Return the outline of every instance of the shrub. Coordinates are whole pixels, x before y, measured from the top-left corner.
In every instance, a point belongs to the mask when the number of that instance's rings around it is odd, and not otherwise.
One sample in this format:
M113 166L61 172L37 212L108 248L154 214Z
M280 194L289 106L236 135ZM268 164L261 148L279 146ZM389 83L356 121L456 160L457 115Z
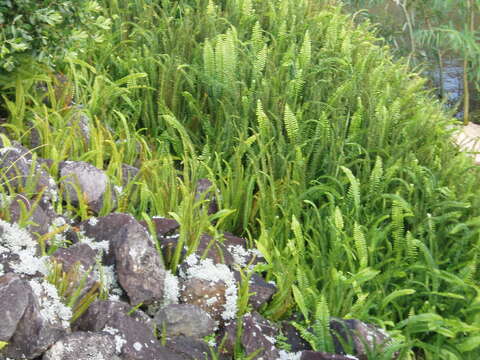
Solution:
M108 28L110 22L105 18L98 15L100 8L97 2L88 0L63 1L55 0L38 1L34 0L0 0L0 41L1 45L0 52L0 67L7 71L12 71L25 61L34 60L50 65L54 65L54 61L57 56L62 56L72 50L74 46L78 49L82 49L82 43L90 37L95 41L103 41L101 37L95 35L95 31L99 28Z

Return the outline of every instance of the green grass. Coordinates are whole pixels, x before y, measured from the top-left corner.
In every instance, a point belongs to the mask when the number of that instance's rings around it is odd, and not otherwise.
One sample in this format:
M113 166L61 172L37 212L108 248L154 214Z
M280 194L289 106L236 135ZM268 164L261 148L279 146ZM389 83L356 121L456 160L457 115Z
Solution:
M58 66L71 81L70 91L92 121L90 142L81 140L75 127L66 126L76 110L56 100L46 107L34 85L45 80L52 95L55 81L47 72L17 73L3 86L12 136L28 146L30 131L37 129L44 145L33 152L53 160L52 175L61 160L85 160L106 171L115 185L121 185L121 163L140 165L140 175L119 197L118 211L130 212L140 219L158 215L174 217L182 224L180 242L193 250L202 232L214 235L226 230L245 237L263 252L268 263L256 269L275 282L279 291L261 313L275 321L296 312L303 315L299 328L314 325L315 337L309 340L318 348L328 349L324 315L361 319L385 327L392 335L403 359L477 359L480 342L479 291L477 263L480 228L478 169L452 145L447 127L452 122L424 88L424 82L403 63L394 61L366 24L354 26L351 18L321 1L297 0L164 1L161 5L150 1L98 1L112 24L101 47L92 41L76 58L58 59ZM194 197L195 182L207 176L221 193L219 220L215 226ZM54 205L59 213L67 210L84 219L89 216L85 209L68 206L60 200ZM173 271L180 260L179 251L170 263ZM112 207L107 203L102 214Z

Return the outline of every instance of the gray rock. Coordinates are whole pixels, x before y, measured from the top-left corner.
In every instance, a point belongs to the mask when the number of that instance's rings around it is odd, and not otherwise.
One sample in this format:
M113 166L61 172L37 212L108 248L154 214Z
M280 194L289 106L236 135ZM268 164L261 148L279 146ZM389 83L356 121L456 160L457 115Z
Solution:
M253 294L249 298L249 303L253 308L254 310L258 310L262 305L271 300L276 291L275 285L266 282L260 275L256 273L252 273L250 277L249 286L249 293ZM238 271L234 271L234 275L237 282L241 282L241 276Z
M255 353L254 359L279 359L280 355L279 351L274 345L278 330L272 323L264 318L259 314L255 312L250 314L246 314L243 318L241 343L247 356ZM236 334L237 326L235 320L224 326L219 333L217 339L217 343L223 342L224 346L221 353L229 355L233 354L236 338Z
M139 169L133 166L126 164L122 164L122 177L121 181L123 186L127 186L129 183L135 179L139 172Z
M19 322L23 316L26 309L29 304L29 297L25 294L30 294L31 290L26 282L11 273L0 277L0 317L2 320L2 324L0 327L0 341L7 342L13 335Z
M111 265L115 264L115 259L114 255L113 244L120 239L119 233L122 228L126 226L132 226L130 225L137 222L132 215L123 213L113 213L106 216L96 218L95 221L86 221L80 224L80 228L86 236L98 242L104 241L108 241L110 245L108 253L103 253L103 263L106 265Z
M207 205L207 214L210 215L218 212L218 204L215 195L214 191L211 190L213 185L210 179L202 178L197 181L195 193L195 197L196 201L203 200L207 202L206 207Z
M275 337L278 333L278 329L269 321L264 318L258 313L254 312L254 313L245 315L243 319L243 330L241 342L245 350L246 354L251 354L260 349L262 350L254 357L257 359L261 358L268 359L279 359L279 350L274 346L275 342Z
M172 337L180 335L183 335L195 338L201 338L213 333L215 331L216 325L215 321L204 311L200 307L190 304L171 304L159 310L155 316L153 321L157 324L157 329L166 329L167 336Z
M258 253L254 252L248 252L247 249L249 248L246 239L239 237L227 232L223 234L224 241L223 239L223 244L232 254L239 251L235 251L236 249L240 249L240 252L245 252L246 256L241 260L246 264L257 265L258 263L262 263L264 259L258 256Z
M140 310L136 310L131 313L132 308L129 304L118 301L109 301L95 300L88 308L75 322L73 325L73 330L90 331L97 332L102 330L107 324L111 323L111 318L118 313L124 314L145 325L153 332L154 326L154 322L150 317Z
M164 284L166 271L164 265L163 260L157 251L149 234L137 221L129 223L121 228L118 234L118 239L112 243L115 258L115 262L119 283L126 292L132 305L136 305L140 303L147 305L162 301L164 296Z
M0 278L0 293L4 294L2 299L10 299L10 304L4 303L0 303L0 317L9 319L4 335L9 338L7 346L2 350L2 354L8 358L21 359L33 359L39 356L43 353L60 338L65 334L65 330L59 327L52 326L48 321L44 319L40 312L40 307L36 297L28 283L17 276L12 274L8 274ZM11 334L15 321L16 327L13 334ZM22 314L20 319L17 317ZM14 297L15 301L11 300Z
M157 217L152 217L152 222L155 227L157 237L160 238L168 236L172 234L176 233L180 226L176 220L167 218ZM148 230L148 224L143 220L139 222Z
M82 138L85 143L89 145L90 139L90 119L87 115L83 109L83 106L77 104L72 110L71 116L67 123L68 127L73 127L76 132L79 138Z
M358 358L351 356L347 356L335 354L331 354L323 352L307 351L303 351L301 355L300 360L354 360Z
M66 248L61 248L55 251L50 258L52 260L59 264L61 264L63 272L69 273L71 281L70 286L70 290L67 295L74 292L80 286L83 279L87 276L80 295L79 298L83 296L97 284L97 280L92 270L96 263L96 253L89 245L82 243L78 243Z
M60 164L60 168L61 184L64 191L64 197L69 198L73 205L79 205L79 195L76 188L81 193L89 208L98 214L104 205L104 200L109 195L114 209L116 201L114 192L110 188L109 180L105 172L88 163L79 161L65 161Z
M96 301L87 310L76 322L74 326L75 329L85 331L103 331L115 336L117 342L121 345L120 354L120 358L124 360L179 360L183 358L162 346L160 344L154 335L152 327L146 324L141 313L135 313L130 316L124 311L130 307L123 303L108 301Z
M24 195L20 194L17 194L11 203L9 208L10 216L10 221L13 223L18 223L21 217L22 213L22 204L28 212L31 212L29 219L33 224L31 224L26 227L28 231L32 233L36 233L40 235L46 235L49 231L49 225L52 220L42 208L42 207L37 205L32 210L33 201L29 199Z
M176 353L180 354L184 359L193 360L208 360L213 359L211 355L210 348L204 341L190 337L186 336L176 336L176 337L167 339L165 346L169 349Z
M43 355L42 360L121 360L115 353L116 347L114 336L107 333L75 332L64 337L58 341Z
M302 338L295 327L291 323L287 321L283 321L280 325L281 325L281 331L282 335L286 338L285 342L290 345L290 351L295 353L301 351L308 350L312 350L310 344Z
M330 330L332 334L336 354L345 354L346 352L342 345L342 342L350 344L354 351L354 355L360 359L358 360L367 360L368 358L367 354L371 351L382 351L392 340L385 331L373 325L354 319L346 319L330 318ZM391 358L395 359L396 355Z
M49 198L54 198L57 193L57 186L55 182L45 170L40 167L39 163L33 160L30 155L21 148L11 147L7 148L5 147L0 149L0 167L3 175L1 179L2 182L7 184L19 192L23 192L28 189L34 194L40 193L41 191L45 190L44 197Z
M222 321L222 313L225 309L224 307L226 303L226 295L227 285L222 281L214 282L202 279L194 278L193 278L182 281L180 293L180 300L184 303L196 305L209 314L215 321Z

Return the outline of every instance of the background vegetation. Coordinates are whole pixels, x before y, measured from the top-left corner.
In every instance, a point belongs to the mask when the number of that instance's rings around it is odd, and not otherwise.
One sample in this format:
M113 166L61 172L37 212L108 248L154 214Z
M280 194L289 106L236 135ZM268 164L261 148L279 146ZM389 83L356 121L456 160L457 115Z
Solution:
M182 225L181 242L193 250L201 232L208 232L221 241L220 230L245 236L264 253L268 264L255 268L278 286L278 292L262 313L273 321L300 313L297 327L304 330L315 323L315 337L307 336L317 349L328 349L324 320L328 315L365 320L386 328L395 340L388 351L371 355L371 359L387 358L399 350L401 359L478 359L480 340L480 298L477 269L480 228L478 170L451 142L448 126L453 122L425 88L425 81L410 71L406 61L393 61L390 50L374 34L368 22L357 23L334 2L306 0L186 0L157 2L145 0L103 0L86 4L95 8L104 26L92 25L94 20L76 23L80 32L95 26L96 37L84 37L81 51L62 51L52 59L56 69L35 67L39 58L30 56L0 77L9 135L30 147L32 133L37 131L44 145L34 150L36 155L54 160L50 170L55 176L59 160L84 160L106 170L117 185L121 185L121 162L141 166L138 181L121 192L118 211L127 211L142 219L160 215L176 217ZM220 211L212 217L195 210L200 207L194 196L195 181L207 176L220 192ZM75 127L65 125L81 112L91 119L91 141L81 140ZM87 209L67 207L59 198L55 210L72 212L80 218L88 218ZM61 85L54 73L62 72L69 81ZM178 258L169 264L175 270ZM101 213L110 211L108 203Z
M467 0L463 1L449 0L345 0L350 12L364 10L358 18L367 18L376 23L381 34L396 52L399 56L406 56L414 65L421 65L437 87L442 98L447 98L443 87L446 68L449 60L458 60L463 68L463 73L460 80L463 84L462 114L465 124L472 120L476 121L478 115L475 108L480 102L480 53L479 32L480 0Z

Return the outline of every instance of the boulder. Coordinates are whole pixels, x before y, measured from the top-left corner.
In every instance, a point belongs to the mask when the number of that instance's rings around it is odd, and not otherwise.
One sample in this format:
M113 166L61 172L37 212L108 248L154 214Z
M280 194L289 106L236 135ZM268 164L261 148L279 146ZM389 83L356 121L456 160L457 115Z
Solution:
M348 343L353 349L353 354L360 360L368 360L368 353L374 351L378 352L385 348L392 340L384 330L370 324L365 323L359 320L353 319L346 319L330 318L330 329L333 338L336 354L346 354L347 350L343 348L342 343Z
M102 331L114 336L120 358L124 360L181 360L183 358L160 344L154 335L152 327L147 324L140 312L131 316L125 312L125 304L109 301L96 301L87 310L75 323L75 329L85 331Z
M278 330L275 325L261 316L259 313L254 312L244 315L242 322L242 330L241 343L247 356L251 356L255 354L253 359L280 359L280 352L275 346ZM221 351L223 354L232 355L234 351L237 327L236 320L234 320L224 326L219 333L217 339L217 343L223 343L224 345Z
M205 206L207 210L207 214L210 215L218 212L218 205L214 191L212 189L213 184L210 180L205 178L202 178L197 181L195 192L195 200L198 201L203 200L207 202Z
M173 337L182 335L194 338L202 338L213 333L216 328L216 323L208 314L199 307L191 304L171 304L159 310L154 317L154 321L157 326L157 329L165 330L168 337Z
M181 355L183 359L190 360L210 360L215 358L212 358L209 346L203 341L195 338L181 335L171 338L167 338L165 346L169 349L176 353Z
M1 340L9 343L0 353L8 358L19 359L33 359L39 356L43 353L53 344L65 334L65 329L59 326L53 325L46 315L51 315L47 311L56 311L56 308L47 309L40 306L39 300L28 282L22 279L17 275L11 273L0 277L0 317L2 320L2 324L0 332Z
M52 177L35 161L29 156L29 151L25 152L24 148L10 147L4 147L0 149L0 169L2 172L2 183L6 183L18 192L22 192L29 190L29 194L37 194L43 191L45 199L52 199L56 198L58 189L56 184Z
M157 303L162 301L164 297L164 291L166 271L163 261L156 248L148 232L137 221L133 221L122 227L117 235L117 239L112 243L115 259L115 264L119 283L126 292L132 305L136 305L140 303L147 305Z
M88 163L80 161L66 161L61 163L59 167L61 179L61 186L63 190L65 199L69 199L73 205L79 205L80 201L79 196L81 196L91 210L98 214L103 207L106 197L110 197L112 208L115 208L116 201L114 192L110 188L109 180L105 172Z
M42 360L92 360L92 356L97 360L121 360L116 354L115 337L107 333L81 332L74 332L64 337L58 341L43 355Z

